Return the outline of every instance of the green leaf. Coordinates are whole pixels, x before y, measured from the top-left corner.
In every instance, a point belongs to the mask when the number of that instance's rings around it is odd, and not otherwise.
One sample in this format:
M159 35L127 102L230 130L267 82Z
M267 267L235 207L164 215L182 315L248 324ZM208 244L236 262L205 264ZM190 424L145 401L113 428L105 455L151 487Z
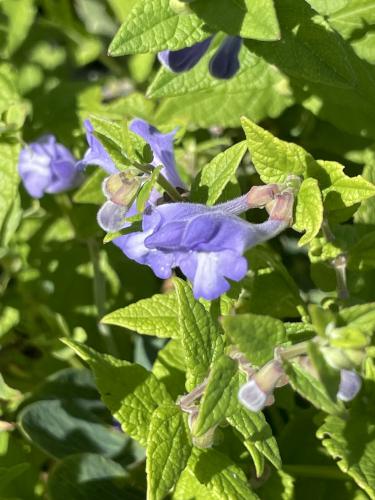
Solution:
M0 185L2 186L2 190L0 198L0 235L3 230L3 225L10 213L17 196L17 190L19 179L17 168L19 151L20 149L18 144L0 143Z
M280 35L279 27L276 14L272 0L259 0L256 2L249 0L240 3L233 0L218 0L214 1L196 0L191 5L191 9L211 27L216 31L223 31L233 35L239 35L246 38L252 38L260 40L275 40L279 39Z
M226 355L222 355L212 364L204 394L200 403L198 416L194 424L192 431L195 437L203 436L207 432L218 425L228 416L235 412L238 406L238 400L237 396L240 385L240 378L244 384L245 375L240 375L238 368L238 364Z
M340 406L332 401L322 383L305 370L300 367L297 363L284 362L285 373L288 375L291 386L296 391L303 397L311 402L316 407L330 414L336 414L340 413Z
M152 189L157 185L160 172L163 167L159 166L154 168L150 177L143 185L139 191L137 197L136 203L137 211L141 213L144 211L147 202L148 202Z
M350 412L349 418L345 420L335 416L329 416L325 419L325 423L319 429L317 433L318 438L322 439L322 443L332 457L337 460L337 464L342 471L351 476L358 485L368 494L371 499L375 499L375 476L374 472L375 440L374 435L375 431L374 416L363 407L361 412Z
M281 459L276 439L272 435L272 431L262 412L250 412L241 407L237 411L227 418L228 422L244 437L244 445L248 448L255 446L257 450L269 460L277 469L281 469Z
M129 54L150 52L154 53L167 48L174 50L193 45L209 36L209 34L203 29L204 24L196 15L179 15L174 12L169 4L169 0L143 0L142 2L138 2L130 12L125 21L112 41L108 51L111 56L118 56Z
M286 74L296 78L340 88L354 88L357 82L356 74L350 60L346 43L331 27L324 17L317 15L305 2L292 0L285 0L275 4L280 25L281 33L281 41L271 42L246 41L246 45L258 55L265 58L270 64L274 64Z
M251 54L243 47L240 53L241 70L230 80L219 80L212 77L208 71L209 58L213 56L214 46L190 72L175 74L163 69L155 79L148 94L153 97L172 96L163 101L157 112L156 118L158 122L168 124L172 120L186 126L193 124L200 127L206 127L218 124L228 127L239 125L240 117L245 111L255 121L259 121L269 116L276 117L289 105L294 101L286 79L281 73L268 65L261 59Z
M287 176L291 174L298 175L304 175L308 167L315 162L312 156L301 147L295 144L283 141L275 137L269 132L265 130L247 118L243 117L241 123L246 135L247 142L254 165L261 178L264 183L281 183L285 181Z
M349 2L349 0L306 0L311 6L315 10L322 15L328 15L333 13L341 9L346 6Z
M20 318L20 314L18 310L10 306L6 306L1 310L0 317L0 338L6 334L15 326L19 323Z
M155 410L152 416L147 446L147 461L146 468L148 479L148 494L147 498L151 500L162 500L174 486L179 478L182 471L185 467L190 456L192 447L188 430L181 410L175 405L164 405Z
M365 224L371 224L375 225L375 196L362 202L354 217L355 222ZM363 177L374 185L375 185L375 163L371 163L366 165L362 173Z
M186 366L184 352L180 341L174 340L170 340L163 348L158 351L157 358L153 365L152 371L158 380L162 381L171 395L176 398L185 392L185 376Z
M102 319L102 323L115 325L133 330L141 334L154 335L164 338L178 338L180 333L177 312L177 302L175 294L171 293L169 294L157 294L150 298L143 299L124 308L115 311L107 315Z
M4 12L6 14L8 23L7 30L7 39L5 48L3 50L5 57L10 57L19 47L27 36L30 29L33 23L36 12L36 9L34 4L34 0L13 0L3 2L0 7Z
M338 314L340 319L342 320L347 324L353 327L358 327L362 331L370 334L374 332L375 328L375 303L370 303L364 304L355 305L351 307L341 309Z
M242 141L234 145L213 158L202 170L199 176L193 186L191 197L193 202L203 202L212 205L219 199L228 183L232 180L241 161L246 151L246 142Z
M108 457L114 457L120 454L127 442L125 435L102 424L98 418L73 401L65 400L46 400L35 402L25 407L19 415L19 424L23 432L31 441L53 457L60 458L74 453L85 452L98 453Z
M322 354L317 344L311 341L308 346L308 354L319 375L320 380L325 388L327 393L333 402L335 400L339 388L340 378L340 372L329 365L328 364Z
M213 498L233 500L250 500L258 498L256 494L250 490L246 476L241 468L233 462L228 457L213 449L207 450L195 450L190 459L187 468L191 470L200 483L205 486ZM210 499L210 496L205 497Z
M180 335L185 352L187 368L187 389L190 390L203 381L207 374L212 361L219 354L223 346L223 342L218 325L213 320L209 312L205 309L203 305L196 300L188 283L178 279L174 280L177 298L178 318Z
M15 399L21 396L21 394L18 390L14 389L7 385L2 375L0 373L0 400L4 400L6 401L10 400Z
M100 353L70 340L64 340L79 356L87 362L94 373L97 385L103 401L128 434L142 445L146 447L148 431L153 411L159 406L165 403L171 403L172 401L163 384L151 373L141 366Z
M299 247L308 243L318 234L323 222L323 207L322 196L316 179L310 178L306 178L302 183L298 194L296 207L294 228L298 231L305 231L305 233L298 242Z
M226 316L222 318L222 322L225 333L231 342L237 346L241 352L243 352L251 364L257 366L261 366L273 358L274 348L288 340L283 323L279 320L271 317L252 314L247 313L234 316Z
M367 199L375 195L375 186L361 176L349 177L343 174L343 175L334 180L331 186L324 190L323 193L325 200L325 206L330 209L341 208L343 206L348 207Z
M362 30L366 25L370 26L375 23L375 4L370 0L352 0L348 1L341 0L342 5L342 9L337 9L330 15L329 20L331 26L341 34L345 38L349 38L355 30ZM333 4L336 4L338 0L334 0Z
M47 485L48 495L51 500L81 500L85 499L96 500L100 500L104 498L114 500L121 500L125 498L131 500L142 498L141 494L137 495L135 491L127 485L127 473L121 465L109 459L98 454L87 453L70 456L59 462L48 475L48 481Z
M0 492L8 486L13 480L17 478L30 468L30 464L26 463L20 463L9 467L0 467Z
M97 169L84 183L78 190L75 194L73 198L75 203L86 203L100 205L105 202L105 197L102 191L102 183L105 178L109 176L107 173L101 169Z

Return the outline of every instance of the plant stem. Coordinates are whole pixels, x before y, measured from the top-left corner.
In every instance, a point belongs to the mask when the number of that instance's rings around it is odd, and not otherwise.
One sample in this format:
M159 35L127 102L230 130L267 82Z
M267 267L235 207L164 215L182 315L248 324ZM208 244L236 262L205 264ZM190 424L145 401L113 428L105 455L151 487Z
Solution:
M346 480L349 478L335 466L308 465L283 465L283 469L285 472L297 477L320 478L330 479L335 480Z
M330 262L336 274L337 291L338 297L342 300L347 300L349 297L349 292L347 284L347 276L346 271L347 259L346 255L342 253ZM322 226L322 232L325 239L329 242L335 242L335 237L330 228L327 220L324 218Z
M169 195L174 201L184 201L184 198L182 196L172 184L161 174L159 174L158 179L158 183ZM151 164L142 164L135 162L134 165L136 168L145 173L150 174L153 172L154 168Z
M95 304L97 309L98 316L101 318L105 315L105 305L106 293L104 276L100 268L99 259L99 252L97 243L95 239L91 238L87 240L87 242L94 273L93 287ZM98 331L103 341L108 352L113 355L118 355L117 348L113 339L109 326L98 322Z

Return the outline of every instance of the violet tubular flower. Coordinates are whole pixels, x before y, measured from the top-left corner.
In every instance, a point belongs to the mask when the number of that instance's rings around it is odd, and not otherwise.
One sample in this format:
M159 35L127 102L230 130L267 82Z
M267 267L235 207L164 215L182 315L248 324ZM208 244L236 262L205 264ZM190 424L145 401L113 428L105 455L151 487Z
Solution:
M231 36L227 35L224 39L209 62L209 70L212 76L218 79L230 79L236 74L240 67L239 58L239 54L242 44L242 38L238 36ZM197 43L192 46L177 50L165 50L159 53L158 57L163 66L175 73L180 73L188 71L198 64L207 51L212 40L213 35L205 40Z
M79 185L82 180L82 175L72 154L66 147L56 141L56 138L52 135L46 135L23 148L20 153L18 167L19 174L26 190L33 198L40 198L46 193L55 194L67 191Z
M236 216L252 207L249 201L249 194L213 207L191 203L171 203L152 208L143 215L143 231L130 234L119 246L129 258L149 266L160 279L170 278L173 268L179 267L192 283L194 296L212 300L226 292L230 287L228 280L239 281L244 277L247 271L247 261L243 255L246 250L277 235L289 225L291 212L293 205L293 197L288 191L278 197L267 221L260 224L251 224Z

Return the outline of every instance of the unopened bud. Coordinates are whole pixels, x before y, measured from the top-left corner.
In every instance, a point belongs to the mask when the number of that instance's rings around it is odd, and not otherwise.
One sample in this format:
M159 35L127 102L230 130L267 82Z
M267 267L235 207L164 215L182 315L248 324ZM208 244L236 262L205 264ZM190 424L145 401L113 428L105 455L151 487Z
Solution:
M250 208L260 208L265 206L274 200L276 196L280 191L280 187L276 184L268 184L270 185L253 186L247 194L247 202Z
M355 398L360 390L362 385L362 381L359 375L355 371L351 370L342 369L340 372L340 380L339 389L337 393L337 398L341 400L346 402L350 401Z
M292 192L288 190L281 193L276 196L275 200L268 204L267 204L266 208L270 215L270 219L277 220L285 221L286 225L291 225L293 218L294 196Z
M280 378L284 373L280 362L276 360L272 360L265 365L246 383L239 390L238 396L240 403L250 410L256 412L260 411L266 406L273 391Z

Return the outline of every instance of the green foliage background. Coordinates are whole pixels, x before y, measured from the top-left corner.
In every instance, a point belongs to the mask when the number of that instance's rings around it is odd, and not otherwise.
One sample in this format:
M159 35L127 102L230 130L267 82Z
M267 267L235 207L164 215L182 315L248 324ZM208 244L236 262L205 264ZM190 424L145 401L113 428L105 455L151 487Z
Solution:
M375 3L369 0L123 0L0 0L0 500L59 499L254 499L375 499L375 285ZM144 144L126 133L129 120L141 117L166 132L178 127L175 148L178 171L191 189L190 200L211 205L237 196L255 184L285 182L292 173L301 178L292 227L270 243L259 245L248 252L249 271L245 279L217 302L195 301L189 283L180 278L161 283L150 270L125 258L98 227L95 214L104 200L100 185L105 175L99 168L88 167L84 184L76 191L32 200L20 185L17 167L20 148L49 132L81 159L87 147L81 122L88 117L115 163L123 169L144 154ZM238 403L237 392L247 378L229 352L235 345L256 368L273 358L275 346L287 347L308 340L308 355L319 375L318 379L293 360L283 363L290 383L275 391L275 403L257 414L248 411ZM212 34L216 35L206 55L190 72L176 74L160 67L155 54L167 48L174 50L193 45ZM239 71L231 80L217 80L208 73L209 61L225 34L243 36ZM338 371L332 370L332 355L337 366L355 366L363 378L363 389L351 403L337 402ZM203 382L207 384L192 426L178 399ZM249 220L259 222L262 216L256 211Z

